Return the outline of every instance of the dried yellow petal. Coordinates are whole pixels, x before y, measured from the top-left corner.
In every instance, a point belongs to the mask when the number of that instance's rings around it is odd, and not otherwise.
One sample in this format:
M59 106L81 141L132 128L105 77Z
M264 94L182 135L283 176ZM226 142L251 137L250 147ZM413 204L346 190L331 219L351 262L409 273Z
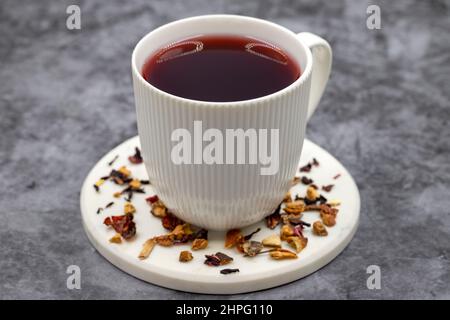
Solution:
M122 238L120 234L118 233L116 233L113 237L109 239L109 242L113 243L118 244L122 243Z
M124 213L127 214L134 214L136 211L135 207L130 202L126 202L128 203L125 203L124 208Z

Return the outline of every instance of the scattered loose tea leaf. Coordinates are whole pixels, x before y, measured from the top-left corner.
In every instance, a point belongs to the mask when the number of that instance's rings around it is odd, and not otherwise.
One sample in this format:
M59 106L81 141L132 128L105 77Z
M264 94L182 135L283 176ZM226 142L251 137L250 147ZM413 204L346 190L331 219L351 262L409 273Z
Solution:
M150 181L148 180L140 180L140 183L143 185L149 185L150 183Z
M300 172L310 172L312 167L311 163L309 163L304 166L300 168Z
M109 208L114 205L114 202L110 202L105 206L105 210L107 208Z
M290 223L295 226L299 225L309 227L311 226L311 224L304 221L297 217L290 217L292 218L288 218L289 223Z
M313 180L305 176L304 175L301 179L301 182L306 185L308 185L313 183Z
M258 233L261 229L262 228L257 228L256 230L245 236L244 237L243 239L246 241L250 240L254 234Z
M101 213L103 210L103 208L99 207L96 212L97 215Z
M193 260L193 256L191 252L189 251L181 251L179 257L179 261L182 262L188 262L192 260Z
M327 199L322 195L320 195L318 200L320 204L325 204L327 201Z
M220 273L225 275L233 273L240 272L239 269L231 269L227 268L229 269L222 269L220 272Z
M176 217L176 216L169 212L167 212L165 216L162 219L162 224L165 229L172 231L177 225L184 224L184 221Z
M207 240L208 238L208 230L204 229L201 229L196 232L192 234L192 238L193 240L198 239L203 239Z
M218 266L228 264L233 261L233 258L223 253L219 252L215 253L217 254L209 255L205 255L206 259L204 263L210 266Z
M95 181L94 188L98 193L99 191L99 189L101 185L105 182L105 179L101 178L96 182Z
M135 154L131 156L128 157L129 161L134 164L141 164L143 161L140 150L138 147L135 147Z
M340 173L336 175L332 178L335 180L337 179L342 175Z
M112 166L112 165L119 157L119 155L116 155L109 163L108 161L108 166Z
M334 185L333 184L329 184L331 185L322 186L322 190L327 191L325 192L329 192L333 189Z
M145 243L144 241L143 247L138 257L140 260L144 260L144 259L148 258L148 257L154 248L156 244L156 243L155 239L151 238L153 239L148 239Z
M313 158L312 163L312 165L317 166L319 166L319 162L315 159L317 158Z

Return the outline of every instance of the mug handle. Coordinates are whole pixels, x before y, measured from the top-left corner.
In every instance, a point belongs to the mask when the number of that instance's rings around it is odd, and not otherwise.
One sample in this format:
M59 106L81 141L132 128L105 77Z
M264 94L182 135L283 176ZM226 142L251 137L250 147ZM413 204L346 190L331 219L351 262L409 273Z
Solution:
M308 32L303 32L296 35L311 50L313 58L311 81L311 85L307 118L308 121L317 107L324 91L329 78L332 64L332 51L328 42L318 36Z

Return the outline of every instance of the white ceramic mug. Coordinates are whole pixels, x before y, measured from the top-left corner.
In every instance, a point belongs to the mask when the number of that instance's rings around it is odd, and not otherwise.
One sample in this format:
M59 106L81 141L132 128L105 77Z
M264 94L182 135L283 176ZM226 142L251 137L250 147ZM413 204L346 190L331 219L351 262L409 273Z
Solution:
M249 17L232 15L206 15L179 20L160 27L144 36L135 47L132 57L132 72L139 134L143 156L149 178L159 197L176 216L192 224L212 230L223 230L241 227L257 222L274 211L290 187L300 158L307 121L314 111L321 97L329 77L333 53L328 43L321 38L310 33L296 34L281 26L267 21ZM142 77L141 72L146 59L157 50L173 42L201 34L225 34L247 36L264 40L288 52L301 68L301 76L289 86L273 94L249 100L233 102L211 102L197 101L175 96L160 90L150 84ZM270 175L261 175L262 164L175 164L170 156L173 146L172 135L175 129L183 128L193 132L194 121L202 121L203 129L214 128L224 131L228 129L278 129L279 135L278 155L279 163L277 173Z

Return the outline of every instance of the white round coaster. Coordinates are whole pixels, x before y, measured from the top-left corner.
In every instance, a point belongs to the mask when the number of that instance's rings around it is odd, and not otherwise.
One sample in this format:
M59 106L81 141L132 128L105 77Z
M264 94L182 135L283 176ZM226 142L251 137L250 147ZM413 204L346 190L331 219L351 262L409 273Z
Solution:
M339 199L341 203L335 226L328 229L328 236L320 237L313 234L311 228L305 228L304 234L308 239L308 246L293 260L274 260L266 253L251 258L245 257L234 249L224 249L225 232L209 232L208 239L209 243L207 249L192 252L189 244L176 245L171 247L156 246L150 256L145 260L139 260L138 255L145 240L168 232L161 226L161 220L153 216L145 199L155 193L151 186L144 186L146 194L134 194L132 201L137 210L134 215L137 231L136 236L131 240L116 244L108 241L116 232L102 223L107 216L123 214L124 197L114 198L112 194L124 188L108 181L101 186L99 192L95 191L93 186L100 177L108 175L112 169L126 165L134 177L145 180L147 176L144 164L131 164L127 157L134 154L135 147L140 147L138 135L124 142L106 154L93 168L88 175L82 187L80 199L82 218L86 233L95 248L115 266L140 279L165 287L189 292L215 294L231 294L248 292L275 287L302 278L324 266L336 257L351 240L358 226L360 207L360 198L358 189L350 174L336 159L323 149L310 141L305 140L299 166L303 166L315 158L319 163L318 167L313 166L309 173L297 172L297 176L306 176L314 180L314 184L320 188L325 185L335 184L330 192L320 191L328 200ZM232 257L234 261L225 266L213 267L204 264L205 254L213 254L220 251ZM243 234L248 234L261 226L261 231L254 235L252 240L260 240L279 231L279 227L271 231L263 221L254 225L243 229ZM178 261L179 253L183 250L190 250L193 254L194 259L186 264ZM310 223L320 220L318 211L304 212L303 220ZM294 198L296 194L303 196L307 186L299 183L290 190ZM240 272L224 275L219 272L226 268L238 268ZM112 206L105 208L109 202L115 202ZM118 156L112 165L107 164ZM104 209L97 213L98 207Z

